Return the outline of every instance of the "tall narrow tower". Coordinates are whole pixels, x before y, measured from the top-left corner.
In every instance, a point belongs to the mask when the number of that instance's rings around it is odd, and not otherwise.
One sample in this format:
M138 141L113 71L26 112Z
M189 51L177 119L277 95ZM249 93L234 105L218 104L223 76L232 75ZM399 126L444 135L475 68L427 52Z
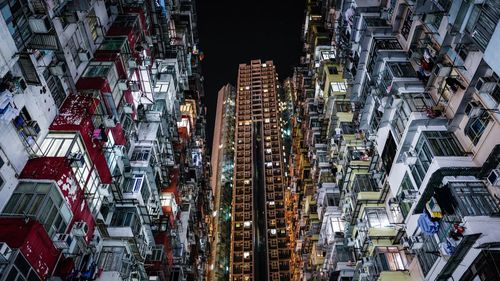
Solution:
M233 184L233 201L231 234L231 280L290 280L290 252L286 228L284 196L285 187L284 180L283 158L279 104L277 96L277 75L272 61L267 61L263 63L259 60L252 60L250 64L239 64L236 101L235 154Z

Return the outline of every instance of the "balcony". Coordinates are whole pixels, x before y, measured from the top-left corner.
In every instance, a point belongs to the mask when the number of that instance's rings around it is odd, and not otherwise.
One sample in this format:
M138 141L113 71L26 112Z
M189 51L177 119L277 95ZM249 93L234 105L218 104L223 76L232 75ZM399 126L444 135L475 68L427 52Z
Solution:
M142 224L139 216L135 207L127 207L125 208L117 208L113 214L111 222L107 230L110 237L117 238L133 238L137 236L141 233Z

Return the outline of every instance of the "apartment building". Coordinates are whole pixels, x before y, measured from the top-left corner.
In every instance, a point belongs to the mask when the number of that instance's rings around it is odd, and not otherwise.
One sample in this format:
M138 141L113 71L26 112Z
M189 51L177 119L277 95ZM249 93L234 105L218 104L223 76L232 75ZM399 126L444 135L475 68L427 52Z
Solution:
M203 189L204 113L200 98L189 93L202 91L201 84L188 81L200 79L198 56L189 51L197 44L194 1L18 1L0 2L2 12L0 33L4 40L0 47L1 56L0 165L0 280L182 280L202 278L205 270L202 260L206 242L204 221L197 209L204 208L198 196ZM175 41L173 35L184 39Z
M299 200L296 229L296 249L300 254L300 280L493 280L500 274L494 270L498 254L495 246L500 240L496 228L498 224L498 179L500 140L498 82L499 61L493 50L498 43L500 7L497 1L355 1L312 1L308 1L304 32L304 64L297 68L292 78L294 103L297 114L293 131L293 189Z
M234 166L234 148L235 112L236 88L229 83L220 89L218 94L214 133L212 145L211 167L210 184L214 193L212 220L212 227L209 232L213 240L213 247L209 262L210 264L210 280L218 280L224 278L229 278L229 258L231 246L231 213L232 193Z
M234 149L234 165L231 224L230 280L290 280L293 266L290 262L291 256L289 230L287 229L286 198L285 194L286 184L282 135L280 119L280 109L278 105L278 88L276 71L272 61L251 60L250 64L240 64L236 91Z

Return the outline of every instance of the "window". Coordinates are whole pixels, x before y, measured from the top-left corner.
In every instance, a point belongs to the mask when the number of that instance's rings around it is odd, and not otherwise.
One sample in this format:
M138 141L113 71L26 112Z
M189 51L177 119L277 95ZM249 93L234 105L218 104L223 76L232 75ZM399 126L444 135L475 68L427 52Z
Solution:
M124 191L122 191L126 193L130 193L132 192L136 193L140 191L144 181L144 175L134 175L133 178L127 179L127 181L124 185Z
M20 251L16 251L12 254L16 255L15 260L12 266L8 272L3 272L8 268L9 264L5 263L0 264L0 278L7 276L5 280L28 281L38 281L40 280L34 270L26 260Z
M32 14L31 10L29 9L28 0L11 0L9 1L1 1L0 6L0 10L9 31L18 49L21 50L25 48L25 44L29 41L30 36L32 35L28 19Z
M477 145L484 131L488 125L490 121L490 116L489 112L485 111L484 113L477 117L473 118L469 118L467 124L464 129L464 132L467 136L472 141L474 145Z
M112 220L110 226L115 227L130 227L132 231L135 235L139 234L141 227L140 219L137 214L137 210L134 206L129 208L121 208L116 211L113 215Z
M445 131L423 131L414 150L417 154L417 162L411 167L412 174L418 188L419 188L434 157L439 156L463 156L464 153L460 145L456 139L453 133Z
M415 191L414 187L408 174L409 173L405 173L405 175L402 181L401 185L400 190L397 196L399 200L399 204L398 204L401 211L401 213L404 219L406 218L409 213L413 203L413 199L412 201L411 198L406 198L406 194L410 193Z
M371 208L371 207L365 209L365 219L368 223L369 228L379 228L386 227L390 224L389 221L385 208Z
M60 108L66 97L66 94L59 78L55 76L50 74L49 68L46 68L43 73L43 75L46 81L51 95L54 100L57 107Z
M344 226L345 222L339 217L334 216L330 216L329 218L329 222L331 226L331 230L334 232L344 232Z
M398 249L398 247L377 247L376 252L375 261L378 271L401 271L405 270L407 265L408 265L408 261L403 249Z
M98 263L100 268L101 268L105 271L115 271L120 272L124 276L128 276L132 265L130 257L126 252L125 247L103 247L99 259Z
M149 157L151 150L151 148L147 147L136 146L134 150L131 157L130 161L149 161Z
M410 62L389 62L388 65L390 69L393 76L396 77L417 77L417 75L413 67Z
M377 189L372 182L371 175L372 174L356 174L353 181L352 189L355 193L364 192L377 191Z
M476 280L496 280L500 275L500 271L497 264L500 264L500 251L496 250L487 250L482 250L478 256L459 280L461 281Z
M496 0L486 0L485 3L475 5L470 16L466 26L466 30L472 35L472 38L476 44L480 47L481 51L485 50L492 36L494 31L497 24L500 19L500 3Z
M74 62L77 68L78 68L82 61L81 61L78 52L79 54L79 46L81 46L77 37L78 31L78 29L68 41L67 49L70 51Z
M424 131L423 134L428 143L432 152L436 156L463 156L464 153L460 145L452 132L442 131ZM418 146L416 149L418 150Z
M398 142L402 137L407 124L411 113L412 112L407 102L403 101L401 104L400 109L395 112L395 117L393 122L393 126L395 133L396 138Z
M31 147L37 138L40 131L40 127L36 121L32 119L26 107L23 107L20 112L18 116L13 119L13 124L16 129L21 140L23 144L27 147Z
M488 191L485 185L481 182L450 182L449 186L453 195L453 199L455 210L458 211L461 216L480 216L482 215L487 216L498 212L499 210L494 198L492 196Z
M97 17L96 16L95 11L96 10L92 9L87 16L87 23L88 23L91 35L94 42L96 41L99 35L98 30L99 26Z
M433 236L427 236L427 235L423 237L423 247L417 251L416 255L418 259L424 276L426 276L440 255L439 247Z
M7 204L3 212L7 214L25 214L34 216L42 224L51 238L57 233L64 233L71 219L72 214L69 208L58 189L58 187L50 183L31 183L25 182L19 184Z

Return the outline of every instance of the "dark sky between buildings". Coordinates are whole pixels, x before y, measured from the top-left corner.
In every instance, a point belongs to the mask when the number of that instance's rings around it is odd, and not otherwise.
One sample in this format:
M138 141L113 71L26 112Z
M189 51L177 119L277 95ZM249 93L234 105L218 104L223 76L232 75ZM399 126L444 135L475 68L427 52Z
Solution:
M249 63L251 59L272 60L276 66L280 81L292 75L293 67L297 65L301 54L302 46L301 37L304 14L305 0L197 0L197 6L198 28L200 41L199 48L205 55L202 65L203 70L207 112L207 144L211 147L218 90L225 84L230 83L236 86L237 72L239 63Z

